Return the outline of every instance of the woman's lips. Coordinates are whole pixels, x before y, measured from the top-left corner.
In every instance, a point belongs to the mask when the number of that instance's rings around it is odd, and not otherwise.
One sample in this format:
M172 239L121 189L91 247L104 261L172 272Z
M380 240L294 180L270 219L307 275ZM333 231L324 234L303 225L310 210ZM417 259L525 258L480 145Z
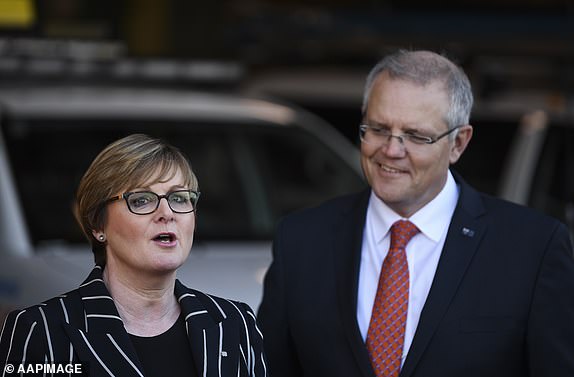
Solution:
M177 238L175 234L170 232L163 232L156 235L153 239L153 241L162 244L160 245L170 246L175 244L177 240Z

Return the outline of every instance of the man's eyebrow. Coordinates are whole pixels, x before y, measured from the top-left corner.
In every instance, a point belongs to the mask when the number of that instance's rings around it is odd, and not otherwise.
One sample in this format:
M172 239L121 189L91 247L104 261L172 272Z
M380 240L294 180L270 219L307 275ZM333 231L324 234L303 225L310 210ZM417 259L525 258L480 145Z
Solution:
M429 133L429 131L424 131L426 130L421 129L421 127L416 125L404 125L403 127L399 126L402 132L407 133L411 133L425 135ZM382 128L390 128L393 127L386 122L371 121L373 122L365 121L365 124Z
M370 126L375 126L383 128L388 128L390 127L388 123L384 122L372 121L366 120L364 123Z

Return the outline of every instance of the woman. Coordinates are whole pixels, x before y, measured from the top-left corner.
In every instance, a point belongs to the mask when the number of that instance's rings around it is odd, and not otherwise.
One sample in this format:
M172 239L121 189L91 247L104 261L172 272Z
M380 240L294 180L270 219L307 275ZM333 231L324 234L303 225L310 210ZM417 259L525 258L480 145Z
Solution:
M97 265L79 288L42 304L11 313L5 323L0 340L0 364L45 363L79 363L94 376L266 376L265 358L262 347L262 336L257 328L252 310L245 304L211 296L186 287L176 279L176 271L187 259L192 245L196 219L194 210L199 196L197 180L186 159L176 148L142 134L135 134L112 143L96 157L80 182L75 203L75 216L90 241Z

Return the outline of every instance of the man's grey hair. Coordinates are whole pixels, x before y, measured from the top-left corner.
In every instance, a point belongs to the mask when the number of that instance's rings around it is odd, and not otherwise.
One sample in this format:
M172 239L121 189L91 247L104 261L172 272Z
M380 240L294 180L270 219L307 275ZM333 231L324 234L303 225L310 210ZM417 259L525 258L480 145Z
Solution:
M395 53L386 56L374 66L367 77L363 98L362 113L366 114L370 95L374 83L378 76L384 72L394 79L406 80L422 86L438 81L443 82L449 99L451 103L444 118L449 130L460 125L469 124L471 110L473 103L473 96L470 82L467 76L461 68L445 57L434 52L421 50L415 51L400 50Z

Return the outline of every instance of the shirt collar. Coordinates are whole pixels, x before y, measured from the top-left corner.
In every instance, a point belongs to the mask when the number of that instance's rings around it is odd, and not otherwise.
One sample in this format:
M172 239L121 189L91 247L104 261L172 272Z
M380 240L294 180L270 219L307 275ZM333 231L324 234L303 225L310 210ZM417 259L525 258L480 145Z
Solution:
M447 180L443 188L436 197L409 218L410 221L417 226L421 233L434 242L439 242L444 232L448 227L456 206L459 194L459 189L449 169L447 176ZM379 244L388 233L393 223L404 218L395 212L371 191L367 214L369 218L367 222L372 224L375 239Z

